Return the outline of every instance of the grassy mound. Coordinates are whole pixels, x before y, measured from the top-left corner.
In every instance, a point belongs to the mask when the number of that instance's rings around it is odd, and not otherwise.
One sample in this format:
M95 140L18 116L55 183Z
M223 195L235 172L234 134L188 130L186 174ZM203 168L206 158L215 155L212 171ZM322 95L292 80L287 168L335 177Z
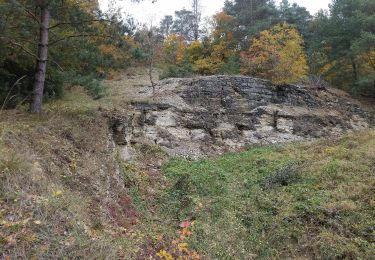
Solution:
M211 259L288 258L318 258L335 259L352 258L371 259L375 254L375 131L368 131L351 135L337 141L299 144L295 145L250 148L246 152L226 155L217 159L192 162L176 159L165 165L165 173L169 181L169 186L162 201L162 211L166 218L195 221L189 243L194 249Z

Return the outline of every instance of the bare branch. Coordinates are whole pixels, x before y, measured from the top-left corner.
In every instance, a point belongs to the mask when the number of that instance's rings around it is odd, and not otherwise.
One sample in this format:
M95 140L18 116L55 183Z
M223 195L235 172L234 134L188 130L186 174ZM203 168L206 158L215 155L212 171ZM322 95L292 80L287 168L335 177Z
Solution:
M40 24L40 20L35 16L36 15L29 10L27 9L24 10L30 15L28 16L32 16L30 17L39 24Z
M50 45L51 46L62 41L72 38L87 37L102 37L100 38L111 37L109 36L97 34L79 34L77 35L73 35L67 36L63 38L50 42L49 46Z
M66 25L70 25L86 23L95 22L108 22L111 20L99 19L95 19L93 20L82 21L76 22L61 22L54 25L48 28L50 29L50 30L55 28L59 26Z
M16 42L11 39L7 37L4 37L0 36L0 38L6 39L13 45L18 47L26 53L33 57L37 60L39 61L40 60L38 56L33 53L28 49L21 44L17 42ZM65 71L64 70L56 61L49 59L49 61L56 65L61 71Z
M6 37L0 36L0 38L5 39L7 39L11 44L16 46L18 47L26 53L32 56L37 59L39 59L37 55L36 55L31 51L29 50L21 44L14 41L8 37Z

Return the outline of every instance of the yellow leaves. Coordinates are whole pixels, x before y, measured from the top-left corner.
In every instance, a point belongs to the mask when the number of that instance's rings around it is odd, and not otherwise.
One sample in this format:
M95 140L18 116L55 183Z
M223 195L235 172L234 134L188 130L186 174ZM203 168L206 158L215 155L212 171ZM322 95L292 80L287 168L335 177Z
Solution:
M28 224L30 222L31 218L27 218L27 219L19 221L13 222L8 221L4 220L1 220L0 222L0 226L4 227L5 228L11 228L17 226L24 226Z
M53 197L57 197L55 198L60 197L63 195L63 191L61 190L56 190L52 192Z
M362 54L358 57L360 66L363 67L363 70L365 74L374 74L375 72L375 49L373 49Z
M203 54L201 59L198 59L194 61L193 66L193 70L198 73L207 75L208 74L213 74L218 73L221 67L227 62L229 57L233 55L233 51L229 48L230 41L229 43L226 38L222 38L217 42L212 45L212 50L210 56L203 58Z
M182 37L175 34L172 34L168 36L168 37L164 42L162 49L162 54L164 62L168 64L172 64L174 65L181 64L183 61L185 56L185 52L187 45Z
M295 28L285 23L283 24L277 25L269 30L261 32L259 38L253 40L252 44L249 50L246 52L241 53L241 57L243 65L241 69L243 73L266 78L271 80L276 84L280 84L295 83L301 81L306 78L308 70L308 66L302 46L303 46L303 39Z
M200 255L196 252L189 249L189 245L186 241L187 237L191 235L192 235L192 231L190 230L194 224L194 220L193 222L188 221L184 221L179 224L181 230L179 231L180 235L177 239L172 241L172 244L168 247L160 251L156 254L161 259L189 259L198 260L200 259ZM162 236L158 236L157 239L158 241L164 237Z
M212 70L212 65L209 59L200 59L196 61L195 61L192 67L194 71L199 73L200 74L210 74Z
M211 40L204 43L197 41L192 42L188 45L182 37L175 34L171 34L165 40L162 49L162 58L165 65L170 66L178 66L189 62L194 72L201 74L205 75L218 73L228 61L228 60L235 52L231 46L235 46L232 33L230 23L234 22L234 18L224 12L220 12L214 17L215 23L215 29L211 36Z
M158 254L157 252L157 256L158 256L162 259L168 260L172 260L174 259L173 256L164 250L161 250Z
M204 56L204 47L202 43L198 41L193 41L188 47L187 45L186 52L188 59L189 57L190 62L194 62L203 58Z
M78 155L74 150L71 155L69 157L69 166L74 173L77 169L77 159Z

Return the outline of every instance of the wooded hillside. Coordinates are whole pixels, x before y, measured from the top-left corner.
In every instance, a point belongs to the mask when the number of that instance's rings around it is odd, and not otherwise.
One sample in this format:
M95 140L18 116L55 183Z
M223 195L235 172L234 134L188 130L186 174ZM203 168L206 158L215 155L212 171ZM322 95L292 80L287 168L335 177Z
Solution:
M277 7L273 1L236 0L226 2L223 11L206 21L202 18L199 1L193 1L190 9L184 9L162 19L159 26L149 24L141 25L129 16L124 17L116 8L104 13L99 9L98 1L59 1L1 0L0 5L0 102L4 107L11 108L31 101L30 111L39 113L42 94L45 100L61 97L65 89L72 85L83 85L94 98L99 98L106 94L100 83L101 79L111 77L114 70L123 69L134 63L148 65L151 71L155 65L163 70L161 77L181 77L194 75L225 74L244 74L271 79L276 83L306 83L314 85L325 85L324 81L357 95L374 96L375 54L375 3L371 0L334 0L330 6L329 11L321 11L313 17L305 8L284 0Z

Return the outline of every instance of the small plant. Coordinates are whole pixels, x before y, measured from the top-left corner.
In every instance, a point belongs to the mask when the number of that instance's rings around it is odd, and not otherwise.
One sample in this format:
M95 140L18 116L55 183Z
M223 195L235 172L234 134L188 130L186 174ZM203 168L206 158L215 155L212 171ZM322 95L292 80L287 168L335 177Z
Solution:
M310 75L308 81L308 85L312 88L319 90L325 90L329 87L329 83L326 80L325 81L321 75Z
M300 177L299 169L299 165L295 163L290 163L283 167L278 169L275 173L267 177L264 181L264 185L266 188L270 188L282 186L287 186L298 181L299 181Z

